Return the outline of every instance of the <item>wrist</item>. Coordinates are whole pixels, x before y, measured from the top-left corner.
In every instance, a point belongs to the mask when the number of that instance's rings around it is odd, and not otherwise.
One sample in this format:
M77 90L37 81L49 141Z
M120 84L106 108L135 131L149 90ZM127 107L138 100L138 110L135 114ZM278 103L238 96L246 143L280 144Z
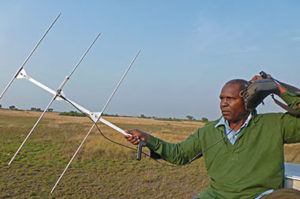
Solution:
M147 142L149 139L150 135L146 133L143 133L143 136L141 138L143 141L147 143Z
M278 93L275 94L280 95L286 92L287 91L281 84L276 81L278 89Z

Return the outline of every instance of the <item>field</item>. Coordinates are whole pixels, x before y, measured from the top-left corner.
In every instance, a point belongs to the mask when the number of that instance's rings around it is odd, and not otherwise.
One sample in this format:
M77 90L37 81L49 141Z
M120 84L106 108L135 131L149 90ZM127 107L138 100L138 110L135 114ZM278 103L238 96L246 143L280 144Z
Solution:
M144 156L141 161L135 160L136 151L125 148L109 142L102 137L95 129L73 162L53 194L49 194L53 186L92 124L89 119L82 117L61 116L56 113L46 113L45 117L24 146L11 166L7 165L9 161L41 113L37 112L0 110L0 198L191 198L198 193L204 190L209 185L209 179L205 170L205 165L202 159L198 159L191 164L184 166L170 166L158 163ZM109 121L124 129L137 128L150 133L167 141L174 142L181 141L203 124L199 122L185 121L163 121L152 119L121 117L103 117ZM288 162L300 163L300 144L286 145L285 157ZM100 128L106 136L125 145L132 146L125 141L122 135L101 124Z

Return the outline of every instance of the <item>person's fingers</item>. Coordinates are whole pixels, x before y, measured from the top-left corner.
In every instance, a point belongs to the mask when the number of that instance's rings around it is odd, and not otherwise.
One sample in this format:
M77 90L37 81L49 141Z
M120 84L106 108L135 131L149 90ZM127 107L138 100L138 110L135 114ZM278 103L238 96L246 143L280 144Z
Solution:
M128 131L125 132L129 134L124 136L126 137L125 138L129 141L132 139L133 135Z
M132 135L134 131L132 130L125 130L125 132L131 135Z
M255 75L251 80L251 82L255 82L253 81L262 79L264 78L258 75Z
M269 79L273 79L272 78L270 74L267 74L267 78Z
M256 74L251 80L252 82L258 78L258 76Z
M137 139L132 143L135 145L137 145L140 141L141 140Z
M135 139L136 138L132 135L133 136L129 136L127 139L130 141L134 141Z
M131 143L135 145L137 145L140 141L138 137L134 136L130 136L130 135L124 137Z
M132 129L134 130L126 130L127 135L124 137L128 140L127 141L131 142L131 143L136 145L137 144L142 140L146 142L147 138L149 137L148 134L145 133L137 129Z

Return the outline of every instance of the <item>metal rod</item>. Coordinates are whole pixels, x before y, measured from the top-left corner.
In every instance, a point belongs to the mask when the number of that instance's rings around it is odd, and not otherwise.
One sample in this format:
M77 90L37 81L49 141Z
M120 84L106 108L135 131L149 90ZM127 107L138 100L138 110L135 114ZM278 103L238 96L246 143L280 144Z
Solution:
M81 112L82 112L87 115L89 115L94 122L97 122L96 118L92 117L93 112L90 111L84 107L76 103L70 99L68 99L65 95L61 94L61 96L57 96L56 99L64 100L65 101L72 105L74 107ZM26 74L22 74L22 77L39 87L43 89L53 95L56 95L56 93L57 92L31 77ZM128 134L122 129L106 120L101 117L99 120L99 121L103 123L124 135L131 135L129 134Z
M95 125L95 122L88 132L78 148L77 149L76 151L67 165L57 181L52 189L50 193L52 194L58 184L69 167L75 157L79 151L82 146L85 142L87 138L90 134Z
M9 162L8 165L10 165L13 161L23 146L26 142L27 140L33 132L36 127L44 115L45 113L51 105L55 99L56 97L55 95L50 102L44 110L43 112L33 127L24 140L16 152L12 158Z
M71 100L64 96L61 98L69 103L78 110L86 115L88 115L92 121L96 124L98 120L93 117L93 113L80 105L79 105ZM112 128L113 129L126 136L132 136L132 135L127 133L122 129L106 120L102 117L100 117L99 121Z
M41 83L31 77L26 74L22 73L20 73L18 77L24 78L25 79L29 81L39 87L43 89L53 95L56 95L57 93L57 92L53 90ZM59 97L56 97L62 100L64 100Z
M90 45L86 51L82 56L78 62L75 66L72 71L68 77L70 78L71 76L80 64L87 54L91 48L97 40L101 34L101 32L99 33L98 34Z
M121 83L125 77L132 65L136 59L138 55L139 55L141 50L140 49L129 65L129 67L127 69L124 73L120 80L113 91L103 108L97 119L97 120L92 126L88 132L79 146L69 162L62 173L52 189L50 193L54 193L53 192L60 181L70 165L77 154L85 142L87 138L88 137L95 126L97 122L101 117L101 116L112 98L114 95L116 91L119 87Z
M131 137L131 134L126 133L124 130L113 124L104 119L103 118L102 116L99 120L101 122L112 128L122 134L126 136L130 135Z
M13 82L14 80L23 68L27 62L33 54L42 41L45 37L56 22L61 15L61 13L59 13L59 14L48 28L42 37L35 46L28 56L17 71L15 75L12 78L3 91L0 96L0 100Z
M62 83L59 87L56 94L52 99L48 105L44 110L40 117L31 130L28 134L27 136L15 154L8 164L9 166L15 158L16 156L19 152L29 137L33 132L36 127L44 115L47 110L56 98L57 97L59 97L61 93L63 87L67 82L72 74L73 74L75 70L82 61L83 59L89 51L90 49L93 45L100 35L100 33L99 33L92 43L88 48L79 61L75 66L70 75L65 78Z
M133 64L140 53L141 51L140 49L132 60L128 67L121 78L114 90L107 101L103 108L101 112L103 113L111 100L117 90L125 77ZM99 117L100 119L100 116Z
M102 33L98 33L98 35L96 37L85 52L79 60L71 72L63 81L59 87L57 91L57 92L59 95L65 85L72 75L83 60L91 48L97 40L101 34Z

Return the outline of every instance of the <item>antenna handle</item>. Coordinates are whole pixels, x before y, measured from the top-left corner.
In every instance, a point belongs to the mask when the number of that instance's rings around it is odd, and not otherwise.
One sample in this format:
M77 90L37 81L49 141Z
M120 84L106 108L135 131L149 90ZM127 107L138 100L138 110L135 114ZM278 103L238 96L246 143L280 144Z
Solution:
M137 154L137 160L141 160L142 147L146 146L146 142L145 142L142 140L141 139L138 145Z

